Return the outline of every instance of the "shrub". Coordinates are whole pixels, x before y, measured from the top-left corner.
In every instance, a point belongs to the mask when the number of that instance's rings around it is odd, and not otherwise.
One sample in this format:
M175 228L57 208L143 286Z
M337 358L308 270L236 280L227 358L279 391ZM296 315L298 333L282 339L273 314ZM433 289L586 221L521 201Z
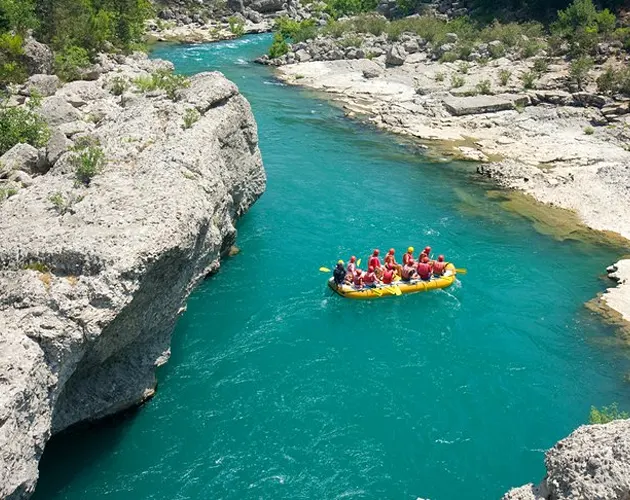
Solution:
M55 70L59 77L66 81L71 81L78 80L81 76L82 70L90 65L90 58L87 50L78 46L69 46L55 55Z
M608 423L615 420L622 419L626 419L630 418L629 412L621 411L619 409L617 403L614 403L609 406L598 409L592 405L589 416L589 424L603 424Z
M371 14L361 14L352 19L351 22L354 30L359 33L369 33L373 35L378 36L385 32L387 27L388 23L382 16Z
M570 45L572 54L576 57L591 53L598 39L598 33L606 36L610 36L615 28L616 22L616 18L610 11L606 10L598 12L592 0L574 0L567 8L558 12L558 19L552 26L552 32L568 41Z
M470 67L469 63L465 62L461 62L459 65L459 71L463 74L468 74L469 69Z
M445 74L442 72L437 72L434 77L435 81L438 82L443 82L445 79Z
M26 69L22 60L23 50L23 38L18 34L4 33L0 35L0 84L21 83L26 79L27 75Z
M50 270L49 266L44 263L40 261L33 261L26 263L23 267L24 270L32 270L41 273L46 273L50 272Z
M274 36L272 45L270 47L268 54L270 58L274 59L282 56L288 53L289 49L288 45L281 33L276 32Z
M77 185L89 186L94 176L101 172L105 162L105 156L101 148L95 145L91 145L77 152L73 158L73 162L75 175L75 180Z
M276 20L275 25L275 29L280 32L284 39L289 39L295 42L302 42L316 37L317 33L317 28L315 20L309 19L299 22L293 19L286 17L281 17Z
M454 52L446 52L440 57L439 61L442 63L446 63L455 62L458 58L457 54Z
M184 122L183 129L187 129L191 128L193 124L197 122L200 118L200 115L196 109L190 108L186 110L186 111L183 118Z
M26 143L36 147L40 147L46 144L50 135L50 130L44 119L38 114L34 110L37 104L37 98L30 101L28 106L24 107L6 107L5 103L0 104L0 156L19 143Z
M506 86L508 83L512 75L512 71L505 69L501 69L499 72L499 79L502 86Z
M377 0L328 0L326 10L334 19L343 16L347 16L375 10L377 5Z
M537 73L539 77L549 71L549 64L547 60L543 58L540 58L535 60L533 67L533 71Z
M363 42L363 38L357 35L347 35L337 42L342 47L346 48L351 47L360 48Z
M594 128L590 126L588 126L584 128L584 131L585 135L593 135L595 132Z
M190 86L190 80L182 75L177 75L170 70L165 69L161 69L154 72L150 76L138 77L132 81L139 91L144 93L159 90L164 90L170 100L177 100L179 91Z
M535 40L528 40L523 43L521 51L521 58L527 59L535 56L543 49L542 45L539 41Z
M459 45L458 50L458 58L464 60L468 60L473 51L473 46L469 43L463 43Z
M588 78L589 73L593 65L593 61L588 57L581 57L571 62L569 72L571 82L575 84L579 90L582 90Z
M476 89L479 94L488 95L492 93L491 90L491 84L490 80L483 80L476 85Z
M597 82L597 87L599 92L604 93L612 93L616 91L618 87L618 83L619 77L618 73L609 65L604 72L598 77Z
M500 44L489 44L488 46L488 50L492 59L497 59L503 57L506 52L505 47L502 43Z
M18 192L16 188L10 187L2 187L4 188L0 188L0 202L2 202L14 195Z
M122 77L118 76L112 79L110 88L113 95L118 96L123 95L125 91L129 89L130 85L128 80Z
M70 200L66 199L60 192L56 192L47 198L51 203L55 211L60 215L62 215L68 212L71 206Z
M243 21L239 18L235 16L229 16L228 21L230 32L236 36L242 36L244 33L244 25Z
M464 77L460 75L452 75L451 80L451 84L452 88L459 88L464 86L466 81Z
M537 79L537 75L534 71L530 71L525 73L521 76L521 80L525 89L532 89L535 87L535 83Z

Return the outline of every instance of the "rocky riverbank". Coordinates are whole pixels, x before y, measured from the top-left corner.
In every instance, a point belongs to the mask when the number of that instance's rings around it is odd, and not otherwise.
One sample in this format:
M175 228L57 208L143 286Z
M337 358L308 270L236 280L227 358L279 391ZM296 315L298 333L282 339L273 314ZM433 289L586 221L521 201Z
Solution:
M617 240L630 239L630 132L629 102L597 93L595 79L604 68L596 68L581 90L569 82L569 67L563 58L542 55L525 59L493 42L481 44L473 48L468 61L444 62L442 55L455 49L458 37L453 33L447 47L432 45L412 34L402 34L398 42L392 42L384 35L349 35L340 39L320 37L308 43L295 44L286 55L274 60L263 58L262 63L278 65L277 76L285 82L326 92L333 99L341 103L349 116L358 117L378 127L432 144L440 144L439 150L457 158L481 162L478 171L505 187L523 191L541 202L574 211L588 227L621 235ZM625 300L609 300L610 294L604 294L602 306L614 308L624 317L630 317L630 285L622 278L617 289ZM604 61L618 49L610 46ZM494 51L502 57L489 58Z
M155 367L168 360L170 338L177 316L194 286L218 268L220 256L228 252L236 237L235 222L265 190L265 175L258 146L257 128L249 105L234 85L218 73L203 73L164 90L149 83L172 68L170 63L148 60L143 54L132 57L101 58L91 75L93 81L78 81L62 86L54 75L34 75L11 101L12 106L28 100L34 88L45 97L38 111L52 128L47 146L38 149L21 143L1 157L0 186L6 199L0 203L0 397L0 498L26 498L33 492L38 475L38 462L49 436L76 423L101 418L147 400L155 392Z
M546 453L545 462L547 474L539 485L530 484L511 490L503 496L503 500L559 500L590 499L622 500L626 498L630 489L630 420L619 420L606 424L580 427L568 437L560 441Z

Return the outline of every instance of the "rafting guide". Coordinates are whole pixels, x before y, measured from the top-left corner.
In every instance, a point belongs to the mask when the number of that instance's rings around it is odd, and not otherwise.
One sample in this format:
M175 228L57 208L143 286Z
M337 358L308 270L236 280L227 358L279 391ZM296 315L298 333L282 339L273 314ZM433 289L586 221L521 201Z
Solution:
M414 247L409 246L400 265L396 260L394 247L389 250L382 263L380 257L380 250L375 248L368 260L367 270L360 269L361 259L357 260L356 256L351 256L346 267L343 260L339 260L328 282L329 287L335 292L343 297L357 299L368 299L441 289L449 287L455 282L457 274L466 274L466 269L456 269L453 263L445 261L444 255L439 255L434 261L432 257L432 248L428 245L414 260ZM329 273L330 269L323 267L319 271Z

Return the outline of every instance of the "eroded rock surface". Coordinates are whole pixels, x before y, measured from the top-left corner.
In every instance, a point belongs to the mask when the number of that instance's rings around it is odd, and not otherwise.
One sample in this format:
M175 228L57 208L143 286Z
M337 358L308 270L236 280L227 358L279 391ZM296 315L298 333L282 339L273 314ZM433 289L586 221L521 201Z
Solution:
M40 152L55 165L44 175L33 175L30 185L21 185L17 193L0 204L0 253L0 497L23 498L32 493L36 482L38 461L50 435L78 422L101 418L142 402L153 394L155 383L154 368L168 358L170 337L178 314L192 288L218 266L220 256L229 250L235 238L235 222L255 201L265 189L265 175L258 146L257 128L249 105L234 85L217 72L196 75L189 89L180 90L176 103L160 91L151 97L130 91L121 97L107 92L113 78L132 78L149 73L162 64L137 57L128 58L93 82L75 82L45 99L41 110L55 127L49 146ZM77 183L70 145L86 139L99 143L107 161L88 186ZM199 119L188 127L183 124L186 111L195 109ZM79 108L70 101L77 96L86 98Z
M528 485L514 489L504 495L503 500L572 500L576 499L589 500L627 500L630 490L630 420L619 420L607 424L583 426L579 428L568 437L558 442L546 455L545 462L548 474L539 486Z

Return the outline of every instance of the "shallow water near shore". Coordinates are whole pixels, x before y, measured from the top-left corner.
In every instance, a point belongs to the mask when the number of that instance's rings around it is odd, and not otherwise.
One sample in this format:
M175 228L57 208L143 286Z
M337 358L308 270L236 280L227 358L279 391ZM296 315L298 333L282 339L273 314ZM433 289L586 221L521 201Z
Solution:
M586 242L560 241L537 232L530 222L503 209L498 200L488 199L470 164L433 163L393 137L344 119L341 111L299 89L278 84L269 68L248 63L268 49L269 34L209 45L157 47L153 56L172 60L179 71L187 74L218 69L234 80L251 103L259 126L261 150L269 178L268 191L239 224L239 255L225 261L219 273L194 292L173 336L171 362L159 370L158 396L132 415L54 438L44 455L36 499L131 499L368 498L497 499L507 488L543 478L543 451L587 420L589 408L617 401L623 409L630 409L629 384L623 380L630 367L626 352L599 342L614 332L583 305L607 286L599 277L618 254L615 249ZM318 268L355 254L365 260L372 247L395 247L400 255L410 243L418 249L427 245L469 271L456 286L444 291L369 302L349 301L331 295Z

